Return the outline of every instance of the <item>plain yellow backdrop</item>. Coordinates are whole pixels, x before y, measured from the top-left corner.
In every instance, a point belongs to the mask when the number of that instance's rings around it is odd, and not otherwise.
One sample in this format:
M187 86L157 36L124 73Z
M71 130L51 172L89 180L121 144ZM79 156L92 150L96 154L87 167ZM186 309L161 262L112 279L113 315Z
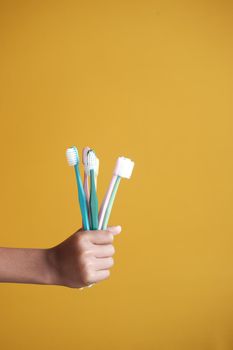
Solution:
M80 149L87 145L94 147L100 159L99 196L101 200L110 180L116 157L124 155L136 160L135 170L131 180L122 181L111 218L111 224L122 224L123 232L116 240L115 266L109 280L92 288L81 291L64 287L2 284L0 288L0 310L1 315L0 348L4 350L80 349L167 350L227 350L233 348L233 167L232 162L233 140L233 100L233 6L231 0L173 1L126 0L112 1L7 1L0 1L0 141L1 155L0 194L1 224L0 245L15 247L50 247L62 241L80 227L80 217L77 201L74 173L66 163L65 148L74 144Z

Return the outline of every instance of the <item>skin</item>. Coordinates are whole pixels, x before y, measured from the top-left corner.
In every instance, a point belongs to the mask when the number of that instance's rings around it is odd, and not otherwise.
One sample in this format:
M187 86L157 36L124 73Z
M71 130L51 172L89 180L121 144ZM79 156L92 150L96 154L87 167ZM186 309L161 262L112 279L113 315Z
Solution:
M114 264L113 256L115 252L113 244L114 236L121 232L121 226L110 227L104 231L86 231L80 230L76 232L60 244L48 249L14 248L0 248L0 282L58 285L74 288L80 288L87 287L95 283L98 283L106 279L110 276L110 269Z

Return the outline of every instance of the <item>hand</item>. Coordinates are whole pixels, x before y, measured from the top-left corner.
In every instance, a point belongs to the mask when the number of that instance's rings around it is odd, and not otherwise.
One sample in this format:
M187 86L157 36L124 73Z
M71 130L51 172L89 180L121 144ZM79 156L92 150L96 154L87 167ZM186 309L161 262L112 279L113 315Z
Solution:
M48 250L48 254L52 273L51 274L51 284L56 284L74 288L79 288L86 287L94 283L99 282L108 278L110 274L109 270L114 264L113 257L115 250L113 244L114 236L121 232L121 226L117 226L115 227L110 227L105 231L84 231L80 230L58 245Z

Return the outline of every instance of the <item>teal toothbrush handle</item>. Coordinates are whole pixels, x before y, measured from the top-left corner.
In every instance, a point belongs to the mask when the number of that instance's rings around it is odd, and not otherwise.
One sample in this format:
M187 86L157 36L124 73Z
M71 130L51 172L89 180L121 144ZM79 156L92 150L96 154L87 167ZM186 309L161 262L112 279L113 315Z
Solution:
M74 165L77 183L78 191L78 196L81 213L83 222L83 226L84 230L90 230L90 227L88 217L88 211L86 199L80 174L79 169L77 164L75 167Z
M103 230L106 230L107 228L108 223L111 212L115 198L120 182L121 178L122 177L118 176L114 185L114 186L109 202L108 206L106 210L102 227Z
M89 205L90 209L91 225L91 229L94 230L98 230L98 200L96 191L95 180L94 170L90 170L90 187L91 185L90 194L90 198Z

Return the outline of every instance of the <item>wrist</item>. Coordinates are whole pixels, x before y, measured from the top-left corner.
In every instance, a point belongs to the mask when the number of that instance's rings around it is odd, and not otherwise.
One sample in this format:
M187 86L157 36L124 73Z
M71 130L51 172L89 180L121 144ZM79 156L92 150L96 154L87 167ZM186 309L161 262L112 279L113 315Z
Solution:
M55 248L50 248L48 249L44 249L44 257L46 265L46 271L47 271L44 277L44 284L53 285L58 285L60 284L59 280L59 272L58 265L57 261L58 261L57 257L57 253Z

